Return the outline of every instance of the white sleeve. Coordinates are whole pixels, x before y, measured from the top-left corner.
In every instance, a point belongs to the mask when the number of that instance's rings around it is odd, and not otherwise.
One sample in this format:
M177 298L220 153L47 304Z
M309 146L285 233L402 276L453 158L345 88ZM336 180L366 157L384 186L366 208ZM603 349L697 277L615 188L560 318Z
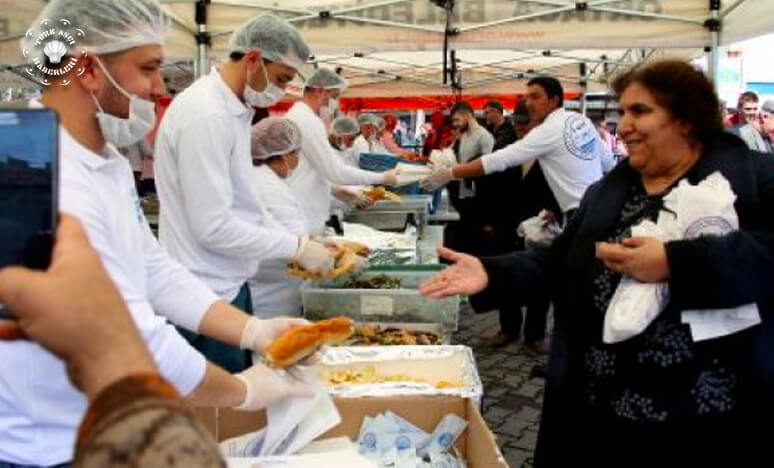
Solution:
M296 236L252 224L232 215L230 209L233 202L233 190L229 170L229 159L226 155L233 149L234 131L227 122L214 114L189 123L179 137L174 150L178 155L178 174L184 214L189 223L192 234L202 246L212 251L228 257L264 260L291 258L298 248L298 240Z
M335 153L327 138L323 125L317 125L318 122L298 122L302 119L294 119L302 130L302 150L303 156L325 179L334 184L347 185L373 185L383 183L384 178L383 174L364 170L346 165Z
M146 259L148 297L155 311L175 324L197 333L202 319L211 306L219 299L209 287L177 262L162 248L147 226L143 231L143 241Z
M162 317L156 315L147 299L139 290L124 267L125 262L116 257L111 241L113 237L102 220L110 219L109 214L99 206L91 188L84 181L77 181L75 177L62 177L60 192L60 210L77 218L83 224L91 244L98 253L105 268L121 294L133 319L149 349L163 377L173 384L182 395L190 394L201 382L205 376L206 362L204 357L186 342L178 332Z
M544 122L533 129L522 139L495 152L481 158L485 173L486 174L505 171L509 168L518 166L541 157L552 151L555 145L559 143L558 139L563 137L562 129Z

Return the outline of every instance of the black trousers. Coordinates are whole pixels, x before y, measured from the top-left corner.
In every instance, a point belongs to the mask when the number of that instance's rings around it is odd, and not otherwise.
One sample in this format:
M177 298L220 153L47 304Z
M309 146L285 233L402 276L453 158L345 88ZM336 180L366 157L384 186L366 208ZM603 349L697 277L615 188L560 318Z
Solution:
M511 336L518 337L522 336L522 325L523 327L523 336L525 344L530 344L541 340L545 338L547 320L547 316L551 302L548 297L542 297L529 303L523 309L520 305L504 303L500 305L499 312L499 319L501 331Z

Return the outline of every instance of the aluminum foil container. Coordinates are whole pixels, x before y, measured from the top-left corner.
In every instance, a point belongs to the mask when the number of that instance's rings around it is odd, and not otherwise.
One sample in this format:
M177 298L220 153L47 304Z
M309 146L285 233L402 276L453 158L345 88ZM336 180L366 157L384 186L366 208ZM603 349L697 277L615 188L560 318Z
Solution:
M449 379L461 378L461 386L441 389L427 383L411 382L365 383L345 383L328 386L332 396L347 398L410 395L450 395L473 399L480 406L483 393L483 385L478 372L473 352L469 347L460 345L442 345L438 346L374 346L330 347L326 348L321 358L321 366L323 371L331 367L341 369L350 366L356 368L371 364L378 366L378 362L405 361L407 366L416 366L418 361L443 361L458 358L462 368L454 370L458 375Z

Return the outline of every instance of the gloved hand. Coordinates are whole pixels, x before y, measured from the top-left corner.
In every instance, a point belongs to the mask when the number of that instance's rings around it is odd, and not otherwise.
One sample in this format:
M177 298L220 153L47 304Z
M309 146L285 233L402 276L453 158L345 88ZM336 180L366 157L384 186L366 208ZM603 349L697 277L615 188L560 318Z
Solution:
M432 174L420 182L422 188L429 191L443 187L453 180L455 179L451 167L443 167L441 168L434 168Z
M255 317L250 317L247 322L242 332L240 343L240 348L248 350L252 350L264 356L266 350L273 341L286 331L294 327L311 324L307 320L299 318L280 317L269 319L259 319Z
M371 198L367 196L364 190L346 188L344 187L339 187L334 193L336 197L343 202L361 209L371 206L374 202Z
M383 179L382 183L385 185L394 186L398 186L398 173L397 169L393 169L387 171L383 173Z
M292 376L289 372L274 370L262 364L258 363L235 376L246 385L246 396L244 402L233 409L251 411L262 409L278 401L288 397L308 397L314 395L316 384L312 378L311 371L294 371Z
M331 272L335 266L335 258L333 252L320 242L308 238L308 236L303 236L300 240L299 248L294 259L302 268L310 272L318 273L324 276Z
M356 197L354 205L361 209L367 208L371 206L376 202L366 195L365 191L360 190L356 192Z

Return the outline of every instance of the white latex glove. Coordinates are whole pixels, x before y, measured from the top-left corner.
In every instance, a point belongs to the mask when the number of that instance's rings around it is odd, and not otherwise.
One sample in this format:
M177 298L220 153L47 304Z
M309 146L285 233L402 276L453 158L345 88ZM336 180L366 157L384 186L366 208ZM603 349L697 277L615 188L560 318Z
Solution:
M308 238L308 236L303 236L300 240L299 248L294 259L302 268L310 272L315 272L324 276L331 272L335 266L335 259L334 255L326 246L319 242Z
M364 191L357 191L356 197L354 205L362 209L367 208L373 205L374 201L369 197L368 197Z
M357 190L340 187L335 191L336 198L349 205L359 208L367 208L375 203L366 194L364 190Z
M387 171L383 173L383 179L382 183L385 185L394 186L398 185L398 173L397 169L393 169Z
M315 383L311 380L300 380L307 377L308 372L294 372L292 376L289 372L274 370L259 363L234 376L246 385L246 397L243 403L233 409L245 411L253 411L262 409L284 398L300 396L304 398L315 394Z
M454 180L453 172L451 167L443 167L439 168L435 168L430 176L421 181L421 187L426 190L434 190L443 187L453 180Z
M280 317L269 319L259 319L255 317L250 317L243 330L240 342L240 347L247 350L251 350L264 356L266 350L273 341L286 331L294 327L311 324L307 320L299 318Z

